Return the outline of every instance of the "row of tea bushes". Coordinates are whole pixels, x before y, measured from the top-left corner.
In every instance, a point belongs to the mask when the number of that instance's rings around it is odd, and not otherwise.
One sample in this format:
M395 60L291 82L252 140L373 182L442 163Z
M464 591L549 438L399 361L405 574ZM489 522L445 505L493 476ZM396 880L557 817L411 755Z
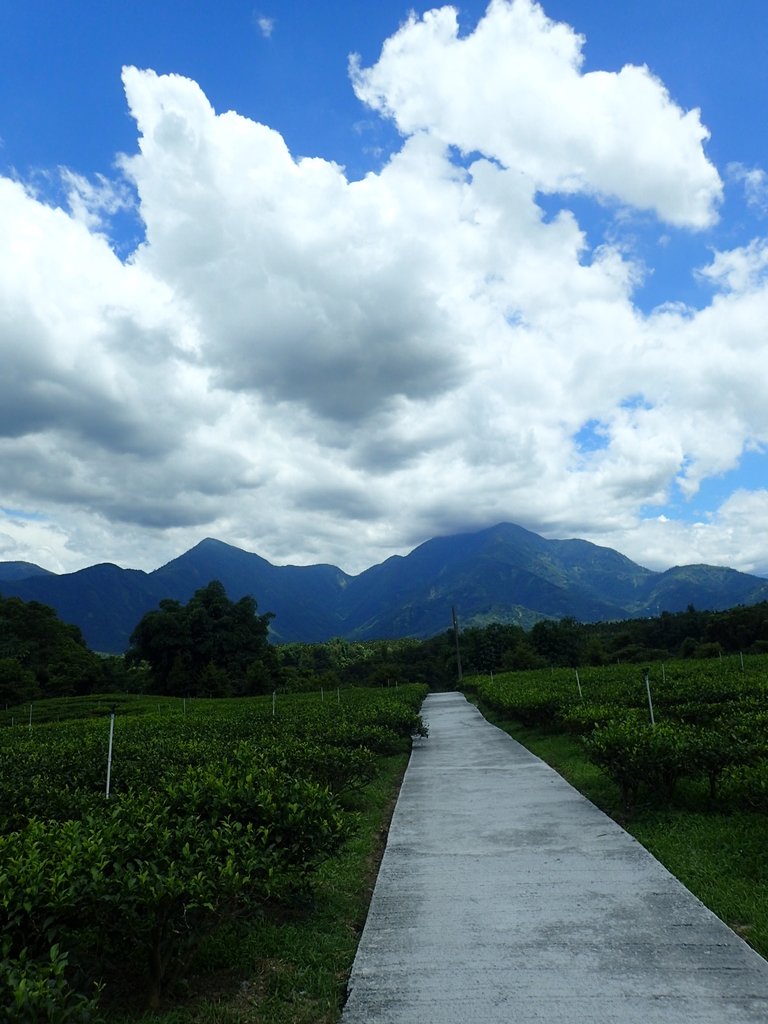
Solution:
M642 671L635 666L608 666L583 670L542 670L474 678L468 683L492 709L527 726L582 735L589 758L614 780L627 807L642 797L669 803L683 777L706 781L710 800L720 795L734 805L768 810L768 659L764 655L713 662L676 662Z
M365 784L374 774L377 756L406 746L412 733L423 730L418 713L426 688L403 686L394 691L347 691L334 702L320 702L316 694L282 699L278 715L270 698L199 703L193 713L144 715L116 721L114 731L111 796L105 797L107 719L83 720L0 731L0 909L6 922L2 950L4 1003L11 1020L88 1021L97 1019L98 980L143 979L150 1005L157 1005L206 935L223 921L248 914L266 905L307 896L317 867L340 848L354 826L354 816L345 810L341 794Z

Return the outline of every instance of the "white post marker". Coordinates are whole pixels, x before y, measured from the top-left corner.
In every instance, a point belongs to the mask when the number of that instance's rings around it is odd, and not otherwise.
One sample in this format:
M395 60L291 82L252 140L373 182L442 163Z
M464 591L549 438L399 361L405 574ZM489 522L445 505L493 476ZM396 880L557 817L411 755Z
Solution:
M275 717L276 701L276 690L273 690L272 699L272 715L273 719Z
M649 707L651 725L655 727L655 722L654 713L649 680L649 674L648 670L645 670L644 675L644 680L646 688Z
M110 794L113 742L115 715L115 707L113 706L110 712L110 719L109 734L107 767L106 786L105 797L109 799Z
M575 673L578 690L580 698L583 702L583 695L582 688L580 682L579 674L578 669L575 669Z

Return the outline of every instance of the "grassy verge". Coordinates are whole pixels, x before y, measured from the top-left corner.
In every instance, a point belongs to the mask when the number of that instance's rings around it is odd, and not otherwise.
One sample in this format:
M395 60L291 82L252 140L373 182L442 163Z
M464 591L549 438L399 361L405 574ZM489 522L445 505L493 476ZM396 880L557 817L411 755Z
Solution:
M128 1013L106 1003L106 1017L114 1024L316 1024L334 1024L339 1018L347 981L370 900L393 809L407 762L407 754L382 759L380 775L355 799L353 808L359 815L359 828L340 855L330 860L320 869L311 906L246 922L221 930L204 944L196 960L195 975L184 982L186 991L173 1007L154 1015L138 1010Z
M551 766L586 797L617 820L707 906L763 956L768 958L768 817L764 814L730 810L724 806L708 807L705 793L699 788L682 786L670 808L639 807L628 817L621 807L618 789L599 769L588 761L578 737L528 728L514 721L503 720L487 708L481 706L483 714Z

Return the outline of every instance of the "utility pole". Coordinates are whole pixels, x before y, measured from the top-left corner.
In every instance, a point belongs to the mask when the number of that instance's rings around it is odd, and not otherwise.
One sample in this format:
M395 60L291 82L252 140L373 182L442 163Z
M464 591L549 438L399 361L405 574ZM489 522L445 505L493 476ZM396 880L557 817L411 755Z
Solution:
M453 628L455 641L457 662L457 672L458 682L461 683L462 679L462 670L460 652L458 623L455 609L452 605L452 614Z

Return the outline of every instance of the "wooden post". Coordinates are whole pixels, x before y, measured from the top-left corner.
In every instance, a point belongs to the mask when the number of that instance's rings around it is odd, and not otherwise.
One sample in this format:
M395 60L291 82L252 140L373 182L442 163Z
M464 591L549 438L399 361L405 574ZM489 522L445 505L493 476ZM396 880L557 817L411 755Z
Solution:
M461 683L462 679L462 670L460 652L458 623L455 608L456 607L452 607L452 618L455 641L457 662L457 674L458 682Z

